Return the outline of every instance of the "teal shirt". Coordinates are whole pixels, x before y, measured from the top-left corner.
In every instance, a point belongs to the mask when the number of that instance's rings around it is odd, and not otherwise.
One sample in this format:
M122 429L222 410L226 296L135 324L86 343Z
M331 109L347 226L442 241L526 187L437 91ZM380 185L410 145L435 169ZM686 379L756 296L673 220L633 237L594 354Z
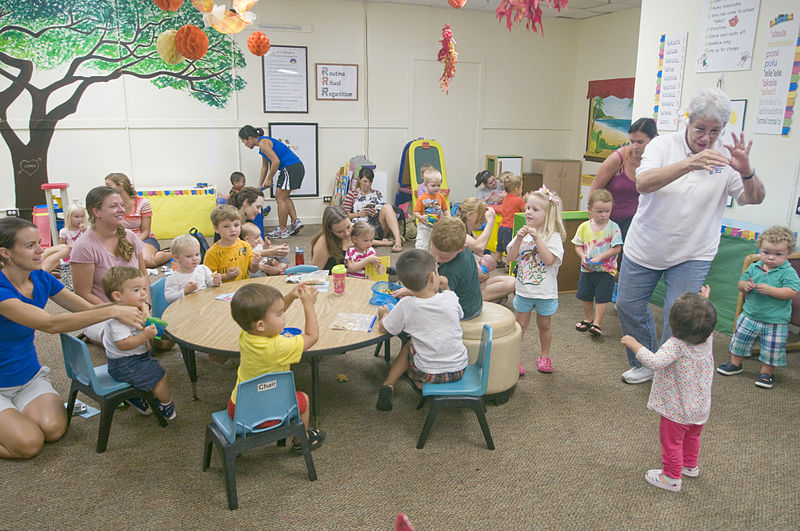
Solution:
M743 310L744 315L753 320L773 324L785 324L789 322L791 315L791 307L792 299L782 300L753 290L746 295ZM767 272L764 268L763 264L760 260L749 266L739 280L744 281L751 280L756 284L765 284L775 287L788 287L800 293L800 279L788 260L782 265Z
M464 319L470 319L475 317L481 312L483 303L475 258L471 250L467 246L449 262L439 264L438 273L448 279L448 288L456 293L464 314Z

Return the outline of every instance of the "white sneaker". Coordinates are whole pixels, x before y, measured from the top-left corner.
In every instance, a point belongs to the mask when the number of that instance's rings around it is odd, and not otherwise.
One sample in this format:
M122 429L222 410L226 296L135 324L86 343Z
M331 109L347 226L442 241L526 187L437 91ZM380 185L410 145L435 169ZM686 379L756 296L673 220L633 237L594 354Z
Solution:
M289 232L289 235L294 235L300 232L300 230L304 227L304 223L299 219L301 218L296 218L296 220L287 227L287 231Z
M686 467L682 467L682 475L689 477L698 477L699 475L699 466L697 467L690 468Z
M284 239L289 238L289 229L281 230L280 227L276 227L273 231L267 233L267 237L273 239Z
M643 366L639 367L633 368L623 373L622 377L623 383L634 384L640 384L652 380L654 373L649 369Z
M657 487L674 492L680 491L682 482L682 479L674 479L667 476L662 473L662 469L647 470L645 478L648 483Z

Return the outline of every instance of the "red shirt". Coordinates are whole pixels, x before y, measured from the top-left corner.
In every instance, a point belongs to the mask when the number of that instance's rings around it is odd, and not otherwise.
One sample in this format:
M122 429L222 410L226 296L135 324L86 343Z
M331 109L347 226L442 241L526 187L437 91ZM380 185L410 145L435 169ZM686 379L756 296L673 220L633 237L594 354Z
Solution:
M500 211L502 218L500 225L502 227L513 228L514 218L514 214L518 212L524 212L526 208L526 204L521 197L510 194L506 194L500 207Z

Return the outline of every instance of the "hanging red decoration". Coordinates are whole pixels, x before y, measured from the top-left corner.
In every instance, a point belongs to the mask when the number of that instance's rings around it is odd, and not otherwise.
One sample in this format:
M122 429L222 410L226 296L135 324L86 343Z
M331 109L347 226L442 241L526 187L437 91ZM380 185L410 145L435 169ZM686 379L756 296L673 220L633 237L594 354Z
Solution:
M247 40L247 47L255 56L263 56L270 50L270 39L262 32L258 31L252 33Z
M155 3L161 10L173 12L178 10L181 7L183 0L154 0Z
M196 60L202 58L207 52L209 41L208 37L199 27L192 25L185 25L178 30L175 36L175 46L178 52L189 60Z
M448 0L448 1L452 8L458 9L464 6L465 5L467 0Z
M442 38L440 41L442 45L437 58L438 61L444 63L444 70L440 80L440 87L447 95L449 93L451 82L454 77L458 60L458 55L455 48L456 43L453 37L453 33L448 23L442 29Z
M526 29L543 32L542 19L542 11L540 4L545 0L501 0L496 10L496 15L499 22L505 17L507 27L510 31L514 23L526 21ZM546 0L548 6L559 11L563 8L565 9L569 0Z

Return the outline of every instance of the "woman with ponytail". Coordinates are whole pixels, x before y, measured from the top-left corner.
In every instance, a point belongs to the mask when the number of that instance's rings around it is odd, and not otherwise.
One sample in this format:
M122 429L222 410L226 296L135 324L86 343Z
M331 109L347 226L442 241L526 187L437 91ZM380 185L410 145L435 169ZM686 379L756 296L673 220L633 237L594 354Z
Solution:
M104 273L113 266L129 266L139 269L147 277L143 252L144 244L133 232L124 228L125 207L121 195L114 189L106 185L91 189L86 197L86 207L91 227L84 235L75 242L70 259L70 264L74 289L76 294L93 304L101 304L109 302L101 287L101 279ZM100 342L103 323L85 328L84 333L91 341Z

